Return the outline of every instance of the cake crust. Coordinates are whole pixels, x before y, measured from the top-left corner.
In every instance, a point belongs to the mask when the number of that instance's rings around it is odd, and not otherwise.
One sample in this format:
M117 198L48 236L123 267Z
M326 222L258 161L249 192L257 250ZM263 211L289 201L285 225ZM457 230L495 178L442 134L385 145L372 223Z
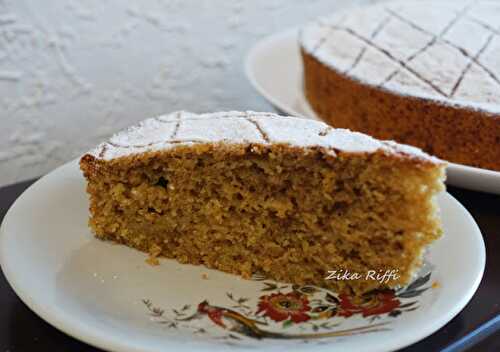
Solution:
M288 144L292 146L320 148L325 152L333 155L337 152L356 153L371 153L378 150L390 154L433 164L443 162L434 157L408 145L397 144L392 141L380 141L363 134L340 128L334 129L322 122L300 118L280 116L275 114L249 111L243 112L235 111L199 114L181 111L169 114L147 119L112 136L109 141L102 143L94 149L88 153L97 160L108 161L136 155L141 155L147 152L163 151L184 146L193 146L197 144L204 144L223 143L231 145L240 144L244 145L253 144L265 145L280 144Z

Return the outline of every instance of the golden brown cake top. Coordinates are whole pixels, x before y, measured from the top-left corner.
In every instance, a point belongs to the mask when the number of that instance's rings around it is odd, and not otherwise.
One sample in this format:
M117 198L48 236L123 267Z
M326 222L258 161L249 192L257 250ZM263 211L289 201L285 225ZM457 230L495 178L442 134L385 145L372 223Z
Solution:
M147 119L138 124L116 134L93 150L88 153L98 159L107 160L154 151L159 151L182 146L204 143L249 144L267 145L272 144L287 144L298 147L321 147L329 154L334 155L339 151L354 153L370 153L382 150L387 153L423 160L435 163L441 163L441 161L426 154L417 148L400 144L390 141L379 141L361 133L354 132L344 129L335 129L322 122L306 119L280 116L272 113L244 112L235 111L200 114L181 111L169 114Z
M350 8L310 24L301 31L300 43L303 50L331 68L361 82L386 89L399 94L436 100L440 102L500 113L500 3L496 1L466 1L460 0L446 1L424 0L420 1L398 0L370 6Z

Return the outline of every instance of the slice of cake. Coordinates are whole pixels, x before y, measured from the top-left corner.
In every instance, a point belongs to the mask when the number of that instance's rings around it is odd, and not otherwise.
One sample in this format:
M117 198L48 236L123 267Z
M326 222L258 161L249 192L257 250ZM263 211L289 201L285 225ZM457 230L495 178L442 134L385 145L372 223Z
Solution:
M98 238L114 241L159 256L174 258L182 263L200 264L248 278L257 272L275 280L300 284L313 284L340 290L350 289L357 293L380 287L392 287L407 283L419 267L425 247L440 236L441 230L435 200L436 194L443 189L444 163L414 148L386 141L378 141L363 134L332 128L322 122L255 112L225 112L199 115L185 112L175 113L145 120L138 125L115 135L108 141L82 157L80 165L87 179L90 198L90 226ZM389 282L380 282L366 276L372 271L379 273L391 270L398 272ZM326 280L334 271L359 275L349 280Z
M349 9L318 20L302 29L300 43L304 66L304 91L309 104L318 115L333 126L355 130L382 139L391 139L418 147L443 159L458 163L500 171L500 7L498 1L462 1L399 0Z

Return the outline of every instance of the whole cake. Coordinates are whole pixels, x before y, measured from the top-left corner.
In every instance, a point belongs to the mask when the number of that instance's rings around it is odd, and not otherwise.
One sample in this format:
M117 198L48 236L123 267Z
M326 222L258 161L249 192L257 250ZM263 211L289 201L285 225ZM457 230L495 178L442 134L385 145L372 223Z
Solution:
M500 3L496 1L415 1L401 0L350 9L319 20L303 29L299 38L304 66L304 85L305 95L312 109L323 119L334 126L360 131L382 139L391 139L416 146L441 158L457 163L500 171Z
M444 163L414 148L387 141L378 141L368 136L342 129L334 129L321 122L254 112L226 112L203 114L176 112L171 114L148 119L116 135L81 158L80 166L87 180L90 199L90 225L98 238L115 241L150 253L151 257L163 256L176 259L182 263L198 264L247 277L257 273L273 279L300 284L312 284L360 293L375 288L402 285L408 282L420 265L424 248L440 236L441 230L435 202L435 194L443 189ZM369 271L381 272L393 269L397 274L388 283L365 278ZM355 280L327 280L332 271L356 273L362 277Z

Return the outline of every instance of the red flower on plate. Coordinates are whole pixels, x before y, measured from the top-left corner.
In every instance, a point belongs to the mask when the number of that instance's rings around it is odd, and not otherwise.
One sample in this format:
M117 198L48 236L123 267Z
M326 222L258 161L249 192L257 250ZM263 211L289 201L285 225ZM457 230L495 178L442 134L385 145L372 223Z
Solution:
M400 306L400 301L395 297L394 292L389 290L387 291L378 291L359 297L350 296L346 294L340 294L339 297L340 301L339 305L340 307L338 315L346 317L361 313L364 317L382 314L389 313Z
M305 295L301 295L295 292L291 292L286 294L280 293L276 293L269 295L261 296L259 301L257 314L264 312L264 315L277 322L280 322L289 319L295 323L305 322L311 318L307 313L310 311L309 301Z

